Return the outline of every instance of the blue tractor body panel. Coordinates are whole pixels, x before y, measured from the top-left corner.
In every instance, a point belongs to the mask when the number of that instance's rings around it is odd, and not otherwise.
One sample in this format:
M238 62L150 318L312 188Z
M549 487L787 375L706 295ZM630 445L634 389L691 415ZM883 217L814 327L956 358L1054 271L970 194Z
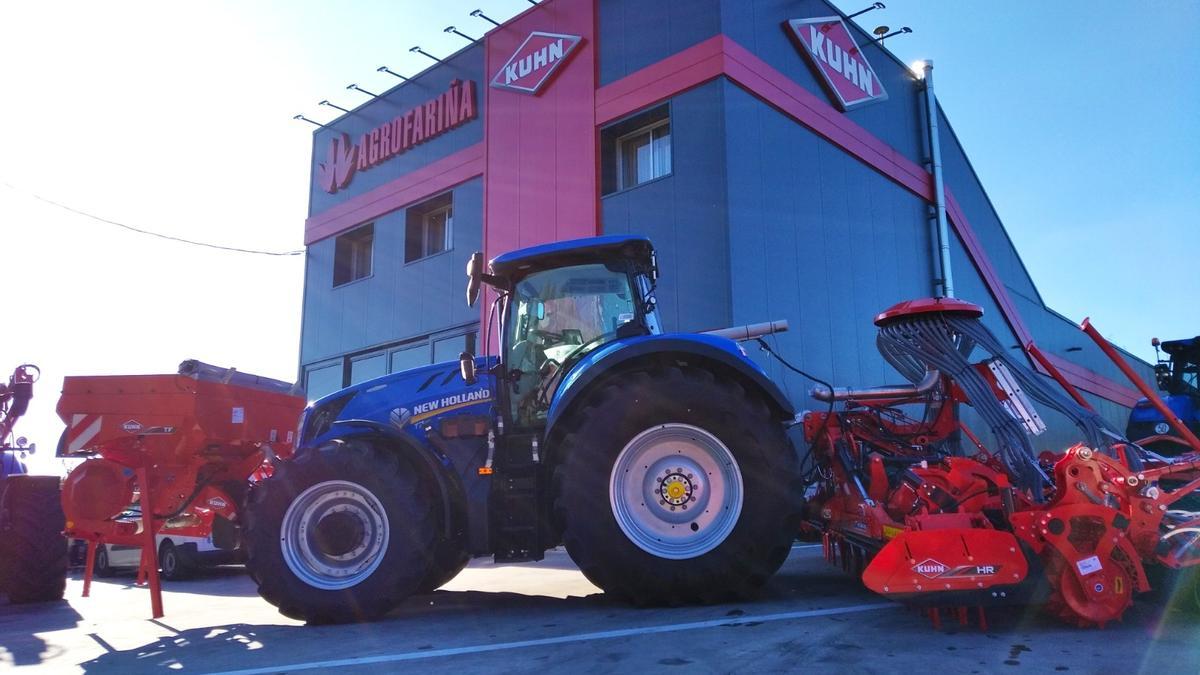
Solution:
M547 418L547 437L555 424L581 393L588 389L588 385L602 378L609 372L642 356L669 354L690 355L708 360L730 369L757 385L781 417L791 418L794 414L794 409L789 400L761 367L747 356L735 342L725 338L702 334L671 333L619 339L606 344L592 351L577 363L565 377L552 398Z
M23 475L28 473L27 467L16 450L5 450L0 453L0 481L9 476Z

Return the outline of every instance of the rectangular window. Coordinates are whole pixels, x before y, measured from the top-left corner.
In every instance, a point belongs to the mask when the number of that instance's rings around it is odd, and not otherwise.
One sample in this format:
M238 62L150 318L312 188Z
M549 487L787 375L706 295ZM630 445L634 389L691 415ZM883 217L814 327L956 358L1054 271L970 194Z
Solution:
M621 189L627 189L669 174L671 170L671 160L670 147L671 141L669 120L664 120L649 127L641 129L617 140L618 162L618 183Z
M374 224L369 224L336 237L333 282L334 287L370 276L372 271L373 241Z
M350 384L354 385L387 374L387 358L384 353L380 352L351 359L351 367Z
M407 347L392 352L390 356L390 372L394 373L425 366L430 364L429 347L427 344L423 343L416 346Z
M305 374L305 388L307 399L311 402L343 388L343 365L340 360L335 363L307 368Z
M406 224L405 263L410 262L434 255L452 249L453 211L452 194L448 193L423 202L408 209Z
M661 105L613 124L601 131L601 172L602 194L609 194L634 187L669 175L673 168L671 122L669 105Z
M435 341L433 345L434 349L434 362L438 363L457 360L462 352L466 351L473 354L475 350L476 334L473 332Z

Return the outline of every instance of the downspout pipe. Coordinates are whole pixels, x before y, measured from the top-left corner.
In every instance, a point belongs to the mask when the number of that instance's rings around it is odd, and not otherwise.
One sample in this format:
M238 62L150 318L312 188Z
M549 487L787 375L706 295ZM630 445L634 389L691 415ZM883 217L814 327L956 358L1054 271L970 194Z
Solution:
M955 297L950 254L949 236L939 135L938 110L934 89L932 60L925 60L923 68L923 77L926 100L927 119L930 150L930 160L933 175L936 217L937 245L941 277L938 281L936 293L938 297Z

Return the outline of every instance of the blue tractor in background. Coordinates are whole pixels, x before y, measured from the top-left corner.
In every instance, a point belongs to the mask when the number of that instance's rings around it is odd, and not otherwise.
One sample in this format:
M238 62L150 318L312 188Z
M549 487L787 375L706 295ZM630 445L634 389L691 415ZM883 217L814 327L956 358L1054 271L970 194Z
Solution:
M748 338L783 328L774 324L708 333L663 333L655 301L656 257L650 240L635 236L608 236L536 246L498 256L486 268L479 252L468 263L468 302L473 305L483 284L495 295L482 342L486 354L396 373L341 390L310 404L301 418L296 454L253 491L243 533L250 571L262 596L289 616L313 622L362 621L382 615L410 595L434 590L458 574L472 556L493 556L496 561L532 561L561 543L586 577L606 592L639 604L703 602L744 595L763 584L785 560L800 519L797 457L784 431L796 418L789 400L726 332Z
M1172 412L1194 433L1200 434L1200 335L1192 338L1160 342L1156 337L1151 341L1159 356L1155 369L1157 387L1166 394L1163 399ZM1189 446L1176 434L1162 414L1146 399L1140 399L1131 411L1126 432L1127 437L1152 450L1166 456L1174 456L1189 451ZM1164 360L1163 351L1168 356Z
M26 413L40 369L29 363L16 367L6 384L0 382L0 594L5 594L12 603L40 602L58 600L63 597L68 563L68 544L64 534L65 522L60 499L60 477L29 475L23 457L29 451L23 438L11 443L13 427L18 419Z

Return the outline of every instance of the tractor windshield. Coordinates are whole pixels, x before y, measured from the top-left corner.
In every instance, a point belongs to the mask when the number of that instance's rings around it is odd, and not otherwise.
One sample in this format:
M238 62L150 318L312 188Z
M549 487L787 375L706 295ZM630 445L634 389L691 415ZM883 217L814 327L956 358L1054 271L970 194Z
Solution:
M1195 353L1184 352L1174 355L1172 359L1172 394L1183 394L1200 395L1200 348L1196 348Z
M506 365L512 385L512 415L520 426L532 426L544 420L551 396L561 374L587 352L617 337L618 329L628 324L637 327L638 311L630 274L624 269L612 269L602 264L586 264L533 273L516 283L510 298L505 329Z

